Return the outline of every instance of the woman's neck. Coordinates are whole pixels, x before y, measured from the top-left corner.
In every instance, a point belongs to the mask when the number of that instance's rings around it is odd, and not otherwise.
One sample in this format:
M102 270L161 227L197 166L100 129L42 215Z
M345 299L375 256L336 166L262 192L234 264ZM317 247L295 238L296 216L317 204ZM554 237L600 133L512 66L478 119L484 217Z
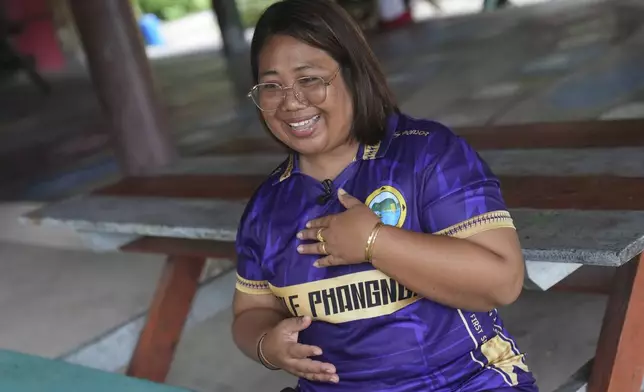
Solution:
M355 159L359 147L359 143L354 141L340 146L329 152L315 155L299 156L299 163L301 172L314 178L320 181L327 179L334 179Z

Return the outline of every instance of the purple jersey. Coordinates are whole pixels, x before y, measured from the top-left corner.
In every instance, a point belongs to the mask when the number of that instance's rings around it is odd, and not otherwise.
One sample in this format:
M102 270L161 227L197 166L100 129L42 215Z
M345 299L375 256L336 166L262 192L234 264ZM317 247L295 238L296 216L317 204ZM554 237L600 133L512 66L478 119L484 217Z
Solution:
M314 321L308 329L300 333L300 343L320 346L325 353L318 359L335 365L340 379L337 385L300 380L299 387L302 392L317 391L442 391L478 392L483 391L538 391L522 354L495 311L473 312L451 308L421 297L374 268L370 263L320 268L311 265L319 256L298 254L296 233L305 228L306 221L345 210L337 198L336 191L340 187L364 202L387 224L413 231L464 238L490 229L514 226L502 197L498 180L474 150L462 139L440 124L394 114L390 119L387 135L377 146L360 146L357 157L333 182L333 196L321 203L319 198L324 192L324 184L299 172L297 155L290 156L256 192L243 215L237 239L238 263L237 289L248 294L272 294L281 299L285 308L294 316L310 315Z

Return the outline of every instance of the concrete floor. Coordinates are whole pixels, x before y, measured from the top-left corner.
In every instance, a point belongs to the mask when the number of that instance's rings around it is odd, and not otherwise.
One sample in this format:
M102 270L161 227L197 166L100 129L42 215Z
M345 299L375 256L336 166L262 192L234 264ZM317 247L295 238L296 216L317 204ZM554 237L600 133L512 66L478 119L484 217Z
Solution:
M485 124L603 118L644 117L644 27L644 4L635 0L563 0L541 5L466 18L443 19L374 39L374 47L406 112L436 118L450 125ZM148 303L163 261L158 257L91 253L78 234L15 225L18 215L37 204L5 203L0 208L0 346L55 358L69 353L141 314ZM98 106L84 75L66 79L56 79L56 98L44 103L27 95L3 95L0 107L17 109L0 114L0 196L8 200L50 200L90 188L117 174ZM528 357L543 392L548 392L593 355L605 304L605 297L588 295L526 292L517 303L500 311ZM179 147L184 155L199 155L233 137L262 134L258 126L230 115L240 104L230 99L230 89L220 57L204 53L154 62L156 74ZM203 391L278 391L294 381L280 372L268 372L242 357L229 338L230 309L226 309L189 329L180 344L169 382ZM211 298L224 309L230 303L232 291ZM214 282L228 288L232 275L226 274Z

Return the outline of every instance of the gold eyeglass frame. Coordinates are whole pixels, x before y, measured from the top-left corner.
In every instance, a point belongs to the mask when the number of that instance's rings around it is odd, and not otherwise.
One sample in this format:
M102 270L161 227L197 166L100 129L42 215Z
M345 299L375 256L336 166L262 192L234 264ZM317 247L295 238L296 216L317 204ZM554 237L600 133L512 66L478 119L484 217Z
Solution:
M282 86L277 83L260 83L253 86L247 95L248 99L249 97L261 112L272 112L278 110L279 106L283 103L286 98L288 90L293 90L295 98L302 104L307 104L307 102L303 102L298 93L294 88L294 87L300 80L310 78L318 78L323 81L323 85L325 89L325 99L321 103L325 101L327 96L327 89L334 81L341 70L339 67L332 76L327 80L322 77L317 77L305 76L297 79L290 87L286 87ZM262 109L253 97L253 92L257 87L264 85L278 85L282 91L283 96L282 100L280 104L277 108L268 110L269 109Z

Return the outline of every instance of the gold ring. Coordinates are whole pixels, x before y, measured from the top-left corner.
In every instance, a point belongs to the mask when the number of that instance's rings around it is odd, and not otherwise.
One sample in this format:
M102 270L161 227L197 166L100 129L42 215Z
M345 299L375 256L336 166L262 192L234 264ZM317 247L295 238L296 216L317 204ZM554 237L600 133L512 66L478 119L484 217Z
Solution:
M325 241L325 240L322 234L323 228L319 228L317 231L316 236L317 240L320 242L324 243Z
M326 248L326 242L320 242L322 250L322 254L326 255L330 255L329 254Z

